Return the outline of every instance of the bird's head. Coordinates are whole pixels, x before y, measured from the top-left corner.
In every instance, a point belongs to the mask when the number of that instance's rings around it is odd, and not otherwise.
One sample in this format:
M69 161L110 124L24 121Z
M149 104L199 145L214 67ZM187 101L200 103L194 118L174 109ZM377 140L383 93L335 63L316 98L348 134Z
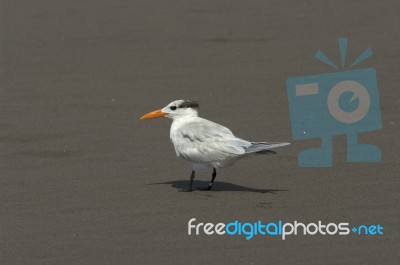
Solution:
M142 116L140 119L147 119L161 117L167 117L173 119L180 118L178 117L194 116L198 116L199 105L197 102L188 100L177 100L170 103L165 107L164 108L153 111Z

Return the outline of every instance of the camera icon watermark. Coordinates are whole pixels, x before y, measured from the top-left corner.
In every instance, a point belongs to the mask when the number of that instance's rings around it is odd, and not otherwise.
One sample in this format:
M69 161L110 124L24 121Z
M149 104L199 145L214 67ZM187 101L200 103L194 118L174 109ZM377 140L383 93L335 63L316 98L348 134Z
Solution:
M307 76L287 78L286 83L291 121L292 135L294 139L299 140L313 138L321 138L321 147L302 151L299 155L298 162L301 167L332 167L332 137L336 135L347 135L347 162L381 162L381 153L379 148L370 144L358 144L358 133L378 130L382 128L381 114L380 110L376 72L374 68L364 68L366 69L351 70ZM344 69L347 49L347 38L338 38L342 66ZM372 51L368 48L350 65L350 69L372 55ZM314 56L321 61L337 69L338 67L326 56L320 50Z

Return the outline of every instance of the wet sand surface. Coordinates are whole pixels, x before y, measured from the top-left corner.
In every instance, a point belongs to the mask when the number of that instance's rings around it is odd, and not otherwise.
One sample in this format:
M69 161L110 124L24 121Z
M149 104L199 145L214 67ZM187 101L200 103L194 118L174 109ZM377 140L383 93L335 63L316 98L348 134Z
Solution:
M105 1L6 1L1 2L1 94L0 132L1 264L399 264L399 172L400 42L400 1L388 1ZM330 168L299 168L296 157L300 151L320 145L319 139L296 141L292 140L285 81L289 77L337 71L316 60L313 55L319 49L339 63L338 37L349 37L348 62L353 61L369 46L375 54L356 68L374 67L377 73L383 124L383 130L360 134L360 142L375 144L382 150L382 163L346 163L346 137L334 137L334 165ZM170 119L139 121L141 114L164 106L175 99L192 99L200 102L200 115L229 127L237 136L254 141L291 141L291 145L278 150L278 156L262 156L237 162L235 167L219 170L213 192L180 192L187 186L191 168L189 163L176 157L169 139ZM381 224L384 228L384 236L290 236L285 240L270 236L257 236L248 241L242 236L188 236L187 223L192 217L201 222L259 221L346 222L353 224ZM197 173L195 187L206 185L211 175L211 170Z

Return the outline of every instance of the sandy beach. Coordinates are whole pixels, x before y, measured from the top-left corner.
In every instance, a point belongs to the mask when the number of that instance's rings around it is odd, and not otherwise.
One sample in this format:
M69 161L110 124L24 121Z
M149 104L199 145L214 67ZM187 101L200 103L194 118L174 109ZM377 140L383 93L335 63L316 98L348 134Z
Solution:
M0 4L1 13L0 152L0 264L38 264L308 264L399 264L400 234L399 180L400 82L400 1L153 1L89 1L5 1ZM302 150L320 146L320 139L293 140L285 83L287 78L337 71L313 58L316 51L321 50L336 62L340 60L337 42L338 37L348 37L347 61L352 62L369 46L374 54L355 68L376 68L383 129L359 134L359 142L377 145L382 153L382 163L346 163L346 136L334 136L333 166L326 168L301 168L296 158ZM170 119L138 120L143 114L166 105L176 99L191 99L200 102L200 116L225 125L239 137L255 141L289 141L291 145L276 150L278 155L257 157L240 161L234 167L219 170L213 191L180 192L188 186L191 164L177 157L169 138ZM203 223L275 221L330 222L384 226L384 235L313 236L305 235L289 236L285 241L279 237L257 236L248 241L244 236L188 235L188 221L193 218ZM207 186L212 169L198 172L194 187Z

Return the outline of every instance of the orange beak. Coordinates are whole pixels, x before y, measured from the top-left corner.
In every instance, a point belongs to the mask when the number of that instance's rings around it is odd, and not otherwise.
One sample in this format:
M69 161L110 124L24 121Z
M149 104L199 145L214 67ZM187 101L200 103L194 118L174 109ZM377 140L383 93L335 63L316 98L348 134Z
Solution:
M161 111L161 109L160 109L153 111L144 115L139 119L143 120L141 119L147 119L160 117L164 117L167 113Z

